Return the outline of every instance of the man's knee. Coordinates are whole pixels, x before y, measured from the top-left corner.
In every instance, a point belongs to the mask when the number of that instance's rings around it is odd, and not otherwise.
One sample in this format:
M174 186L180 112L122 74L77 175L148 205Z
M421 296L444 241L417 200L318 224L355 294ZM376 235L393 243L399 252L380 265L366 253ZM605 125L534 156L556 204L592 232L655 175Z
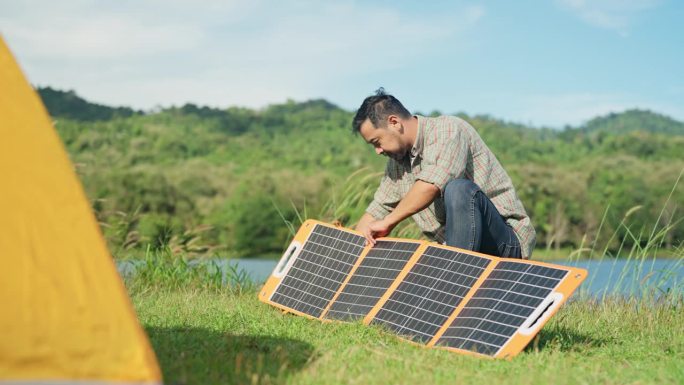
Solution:
M479 187L473 182L467 179L453 179L446 184L444 191L444 200L446 204L457 204L464 202L471 201L475 193L479 191Z

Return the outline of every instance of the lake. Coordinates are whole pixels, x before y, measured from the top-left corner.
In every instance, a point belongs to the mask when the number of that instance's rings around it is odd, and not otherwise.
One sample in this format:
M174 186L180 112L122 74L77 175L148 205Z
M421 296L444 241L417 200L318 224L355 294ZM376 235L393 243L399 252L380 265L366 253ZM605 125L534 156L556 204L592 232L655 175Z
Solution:
M600 297L606 294L641 295L645 289L651 289L659 291L672 290L680 291L684 290L684 259L660 259L641 261L618 259L605 259L603 260L553 261L556 264L577 267L586 269L589 273L588 277L580 287L579 292L595 297ZM231 267L244 271L257 283L262 283L268 278L275 267L277 260L250 259L223 259L214 261L224 271ZM120 273L124 275L133 273L135 262L127 261L118 261L117 266Z

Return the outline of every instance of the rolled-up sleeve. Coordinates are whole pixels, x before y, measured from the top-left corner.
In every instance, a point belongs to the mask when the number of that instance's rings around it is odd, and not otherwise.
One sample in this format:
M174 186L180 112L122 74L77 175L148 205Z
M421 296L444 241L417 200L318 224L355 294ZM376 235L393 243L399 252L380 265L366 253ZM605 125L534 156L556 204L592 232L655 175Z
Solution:
M423 158L421 171L416 175L416 179L432 184L439 188L442 194L448 182L453 179L462 178L465 173L467 161L469 157L468 150L468 146L464 136L460 130L456 130L453 134L448 137L442 138L436 138L429 145L435 148L423 152L427 155Z
M387 168L378 188L375 193L373 199L365 211L377 219L382 219L390 213L397 205L400 201L401 197L396 179L394 180L390 177L392 170L392 162L388 162Z

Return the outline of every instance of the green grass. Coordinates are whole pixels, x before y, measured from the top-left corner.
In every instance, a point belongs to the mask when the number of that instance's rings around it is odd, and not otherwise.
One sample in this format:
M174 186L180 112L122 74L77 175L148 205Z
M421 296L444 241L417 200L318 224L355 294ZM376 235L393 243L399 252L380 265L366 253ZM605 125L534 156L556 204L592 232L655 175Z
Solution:
M580 298L567 304L549 322L525 351L510 361L475 358L435 349L426 349L406 342L376 327L347 323L326 323L286 314L258 301L256 291L188 286L174 289L137 285L130 293L140 320L151 340L167 384L416 384L420 383L505 384L587 384L602 383L609 384L684 383L684 308L681 296L671 296L669 301L605 299L602 303Z
M136 274L126 280L135 308L156 352L166 384L439 384L444 383L479 384L682 384L684 379L684 293L680 283L665 293L661 287L663 283L645 279L640 283L644 296L626 298L610 295L598 301L581 297L570 301L549 321L525 351L510 361L475 358L437 349L427 349L407 342L380 328L353 323L326 323L286 314L257 300L257 287L249 282L245 274L234 268L222 274L213 263L194 264L184 257L166 250L147 253L136 269ZM634 243L628 247L623 240L614 254L593 244L572 254L573 260L585 257L601 260L621 256L636 263L636 270L644 269L662 250L662 241L674 225L669 223L648 233L635 233L622 221ZM684 248L676 248L672 254L680 261L684 261ZM630 270L613 272L622 282Z

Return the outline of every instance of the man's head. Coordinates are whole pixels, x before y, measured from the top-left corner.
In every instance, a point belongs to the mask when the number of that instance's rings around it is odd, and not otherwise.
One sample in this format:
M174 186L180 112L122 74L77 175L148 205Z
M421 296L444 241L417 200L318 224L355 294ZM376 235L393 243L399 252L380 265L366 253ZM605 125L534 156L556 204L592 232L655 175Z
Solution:
M388 156L396 160L403 158L413 145L412 135L407 135L405 124L413 118L409 111L394 97L385 93L383 88L379 88L375 94L366 98L358 110L352 122L353 130L361 135L365 141L374 146L377 154Z

